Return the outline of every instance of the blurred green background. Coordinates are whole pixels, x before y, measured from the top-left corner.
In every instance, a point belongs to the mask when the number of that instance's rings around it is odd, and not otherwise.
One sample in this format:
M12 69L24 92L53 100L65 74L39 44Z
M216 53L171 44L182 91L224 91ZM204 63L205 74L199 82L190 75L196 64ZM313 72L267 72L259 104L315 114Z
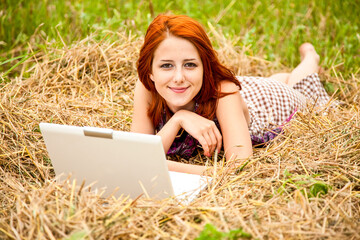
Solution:
M13 76L17 74L14 65L30 57L29 45L33 51L39 50L44 52L49 44L60 48L82 39L91 34L100 39L109 31L125 30L139 36L144 34L148 25L154 17L160 13L169 12L188 15L198 20L208 29L208 21L229 38L237 36L235 44L241 46L247 46L249 50L246 54L258 56L270 61L278 60L287 67L294 67L299 61L298 48L302 42L308 41L313 43L321 56L323 67L328 68L335 66L337 71L341 71L345 77L354 74L359 74L360 58L360 35L359 31L360 23L360 1L342 1L338 0L330 1L319 0L297 1L275 0L255 0L239 1L223 0L219 1L153 0L92 0L0 0L0 71Z

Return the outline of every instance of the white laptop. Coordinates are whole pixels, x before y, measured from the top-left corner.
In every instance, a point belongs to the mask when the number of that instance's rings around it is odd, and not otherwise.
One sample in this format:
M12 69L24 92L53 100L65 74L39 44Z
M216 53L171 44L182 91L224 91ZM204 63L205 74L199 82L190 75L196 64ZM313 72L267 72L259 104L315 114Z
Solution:
M104 196L108 195L115 192L115 196L129 196L134 199L142 195L157 199L175 196L182 201L189 202L196 198L201 189L205 188L210 179L203 176L168 171L165 154L160 136L127 132L101 128L72 126L47 123L40 123L40 129L44 139L48 153L57 176L60 176L60 181L70 176L80 185L85 180L86 185L93 184L91 189L100 189L105 192Z

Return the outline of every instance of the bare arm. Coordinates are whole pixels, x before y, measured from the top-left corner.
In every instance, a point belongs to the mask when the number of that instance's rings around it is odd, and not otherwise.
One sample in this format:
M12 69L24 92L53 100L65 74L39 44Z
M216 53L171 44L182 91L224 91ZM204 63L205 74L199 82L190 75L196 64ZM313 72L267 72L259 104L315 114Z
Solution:
M233 158L242 159L246 158L252 155L252 145L250 136L248 126L249 119L245 103L240 94L237 86L233 83L224 81L221 85L221 92L236 92L219 99L217 108L216 113L222 132L224 148L227 159ZM240 145L242 147L235 147Z
M205 166L195 165L182 163L168 160L168 169L171 171L181 172L186 173L202 175L205 172L206 168Z
M134 97L133 115L132 117L131 132L143 133L148 134L155 134L155 129L150 118L149 118L147 113L151 100L151 94L140 81L139 79L136 83Z

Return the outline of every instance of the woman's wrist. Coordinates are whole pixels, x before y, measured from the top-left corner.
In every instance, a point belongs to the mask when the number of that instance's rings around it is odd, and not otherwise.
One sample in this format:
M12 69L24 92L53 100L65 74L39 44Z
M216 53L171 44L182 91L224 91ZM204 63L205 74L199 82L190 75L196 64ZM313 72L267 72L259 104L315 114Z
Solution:
M179 115L177 111L169 120L168 123L169 123L175 127L175 128L179 130L182 126L182 122L181 115L180 113Z
M184 114L186 111L187 110L180 110L178 111L174 114L170 120L172 120L179 125L180 129L181 128L183 124L183 120Z
M189 114L193 113L187 110L182 109L182 110L177 111L173 116L181 128L183 128L184 120L185 118L189 118Z

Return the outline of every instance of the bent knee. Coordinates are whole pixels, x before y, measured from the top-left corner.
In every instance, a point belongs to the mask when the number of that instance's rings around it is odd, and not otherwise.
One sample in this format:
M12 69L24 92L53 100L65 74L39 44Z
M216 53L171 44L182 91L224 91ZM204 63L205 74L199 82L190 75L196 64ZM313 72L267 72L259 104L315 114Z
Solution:
M290 75L290 73L278 73L274 74L269 77L270 79L274 79L274 80L282 82L286 84L288 84L289 79Z

